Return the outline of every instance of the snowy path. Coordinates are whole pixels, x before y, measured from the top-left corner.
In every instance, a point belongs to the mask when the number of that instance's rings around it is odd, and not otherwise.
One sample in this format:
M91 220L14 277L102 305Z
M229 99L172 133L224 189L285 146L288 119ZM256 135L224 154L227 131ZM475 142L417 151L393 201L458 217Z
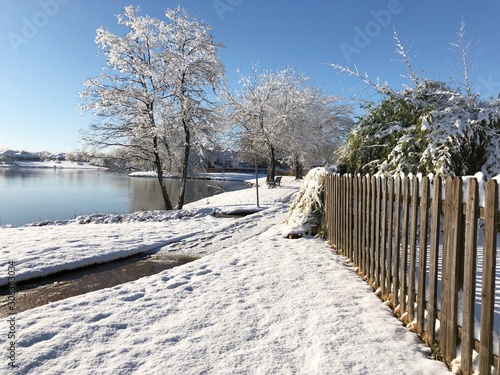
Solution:
M259 235L184 266L113 288L86 294L17 315L19 337L17 353L18 365L13 374L63 374L70 369L74 373L129 374L135 373L154 374L395 374L444 374L448 372L444 364L428 359L428 352L413 334L406 330L363 282L321 241L312 239L286 240L281 239L282 225L275 225ZM0 338L0 347L6 347L5 335Z
M289 206L279 204L268 208L260 212L238 219L229 220L209 229L186 237L180 241L172 243L163 247L160 251L181 251L188 255L204 255L213 253L242 242L248 239L258 235L265 231L272 225L278 221L283 222L286 218Z

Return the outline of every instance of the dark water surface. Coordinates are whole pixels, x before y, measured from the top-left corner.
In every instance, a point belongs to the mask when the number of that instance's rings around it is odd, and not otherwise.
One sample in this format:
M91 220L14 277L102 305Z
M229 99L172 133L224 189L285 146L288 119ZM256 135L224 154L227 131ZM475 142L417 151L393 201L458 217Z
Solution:
M27 223L45 220L67 220L79 215L83 215L95 213L109 213L122 214L145 210L156 210L164 208L159 186L156 178L133 178L123 174L116 174L101 170L37 169L32 168L0 168L0 225L7 225L20 226ZM186 204L215 194L221 189L225 191L239 190L247 187L243 182L194 180L189 180L186 195ZM167 185L173 204L176 204L180 183L180 179L167 179Z
M93 265L75 270L67 271L45 277L25 281L17 284L15 296L16 308L17 313L60 300L98 290L111 287L158 273L165 270L196 260L198 257L191 257L178 252L165 253L149 255L141 254L103 264ZM0 318L9 316L9 293L8 286L0 287Z

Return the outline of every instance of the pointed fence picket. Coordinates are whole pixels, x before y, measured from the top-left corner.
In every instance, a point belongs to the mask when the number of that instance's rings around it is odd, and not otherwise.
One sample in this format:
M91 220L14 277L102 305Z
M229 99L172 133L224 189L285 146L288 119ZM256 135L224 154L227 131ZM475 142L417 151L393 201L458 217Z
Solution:
M380 288L381 296L392 303L395 314L412 327L428 345L436 349L436 344L449 365L457 356L457 346L461 344L461 367L464 374L473 374L473 351L478 353L478 369L481 374L490 374L493 367L499 370L498 355L500 348L494 348L494 335L495 277L497 270L497 236L499 229L498 187L495 179L484 183L484 205L480 206L479 182L472 178L468 179L467 190L461 177L449 177L444 181L438 177L432 178L402 177L356 176L335 174L327 177L325 185L325 204L328 241L337 251L348 258L366 280L376 289ZM475 332L474 327L477 320L480 328ZM482 238L482 247L477 245Z

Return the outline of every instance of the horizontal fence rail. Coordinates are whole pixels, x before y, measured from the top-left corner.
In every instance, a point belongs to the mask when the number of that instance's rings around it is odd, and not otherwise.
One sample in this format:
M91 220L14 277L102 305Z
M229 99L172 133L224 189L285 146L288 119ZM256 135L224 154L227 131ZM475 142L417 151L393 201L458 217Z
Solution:
M495 303L495 279L500 270L497 266L497 238L499 231L498 190L496 179L485 182L470 178L450 177L446 179L411 176L397 177L335 175L327 176L325 184L325 204L328 241L357 268L359 274L369 282L394 308L394 313L420 336L431 347L438 347L448 365L457 357L457 348L460 343L461 367L464 374L473 374L473 366L482 374L490 374L493 368L499 369L497 354L500 350L494 325ZM473 351L479 354L473 364Z

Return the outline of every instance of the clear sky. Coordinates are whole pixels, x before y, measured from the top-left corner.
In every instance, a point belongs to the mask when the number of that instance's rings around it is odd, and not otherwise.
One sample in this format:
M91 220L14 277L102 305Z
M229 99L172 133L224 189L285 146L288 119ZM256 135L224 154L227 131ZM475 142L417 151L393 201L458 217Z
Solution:
M96 29L101 26L118 33L116 16L127 4L140 5L143 14L163 18L165 9L181 5L193 16L213 26L214 39L224 45L221 55L231 87L237 87L237 68L248 74L253 62L264 68L278 69L288 65L311 78L311 83L324 89L327 93L345 97L361 94L355 79L337 73L327 63L355 66L361 71L367 71L373 81L379 78L397 89L405 82L400 76L406 72L394 51L393 26L411 49L414 70L428 78L448 81L450 76L460 77L460 56L449 50L463 18L466 24L466 38L470 43L471 77L475 89L487 97L497 97L500 91L500 2L491 0L356 0L142 0L2 0L0 6L0 83L0 148L24 149L34 151L63 152L81 148L79 131L87 127L91 117L81 115L76 108L83 80L99 75L104 59L97 56L98 49L94 41Z

